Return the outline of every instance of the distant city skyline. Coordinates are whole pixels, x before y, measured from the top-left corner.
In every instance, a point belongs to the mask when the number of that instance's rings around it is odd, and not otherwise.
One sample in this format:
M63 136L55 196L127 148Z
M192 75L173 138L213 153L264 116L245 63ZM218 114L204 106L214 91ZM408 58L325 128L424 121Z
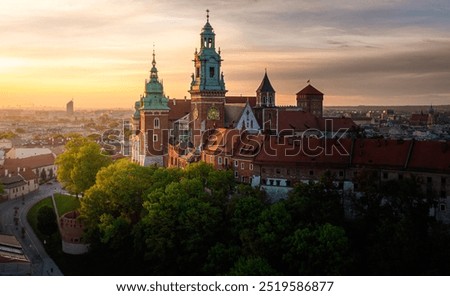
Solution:
M164 81L165 94L173 98L189 98L188 88L193 70L193 53L199 46L199 33L206 20L206 9L210 9L210 22L216 33L216 47L221 47L226 87L229 95L254 95L266 69L275 90L278 105L295 104L295 94L306 85L308 80L325 94L324 106L355 105L434 105L449 104L450 100L450 3L446 0L418 1L409 0L381 1L286 1L276 2L263 0L243 2L235 0L210 2L202 0L187 3L183 1L110 0L50 1L5 0L0 15L0 108L38 108L47 107L63 109L66 103L73 98L77 109L96 108L130 108L143 92L145 80L149 75L154 44L159 77Z

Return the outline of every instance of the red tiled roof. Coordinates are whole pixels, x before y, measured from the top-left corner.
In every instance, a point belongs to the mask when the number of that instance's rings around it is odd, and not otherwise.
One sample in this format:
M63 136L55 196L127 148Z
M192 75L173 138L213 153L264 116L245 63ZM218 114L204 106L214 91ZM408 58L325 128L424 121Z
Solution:
M237 158L253 158L259 154L263 145L264 141L264 135L260 134L251 134L245 131L240 134L240 137L237 146L233 152L233 156Z
M209 136L204 147L205 151L217 154L224 153L231 154L235 145L240 139L240 130L223 128L218 128Z
M408 168L415 169L435 170L444 171L450 172L450 141L443 142L433 141L415 141L414 144L408 165Z
M186 115L191 112L191 100L190 100L170 99L168 105L170 109L169 112L169 121L175 121Z
M281 110L278 114L278 127L279 131L286 130L305 131L309 129L317 129L321 131L339 131L339 129L350 129L358 127L351 118L319 118L311 113L303 111L295 111Z
M309 84L310 85L308 85L297 93L297 95L323 95L323 93L316 89L316 88Z
M53 165L55 162L55 156L52 154L46 154L44 155L39 155L25 158L21 159L6 159L4 163L4 167L7 168L15 170L19 167L22 168L27 167L33 169Z
M313 166L318 165L323 166L348 165L350 161L351 145L351 139L340 139L342 140L332 139L302 138L287 140L289 139L280 140L275 137L271 137L265 141L263 148L254 161L260 163L268 163L290 165L294 166L300 164Z
M284 110L278 112L278 127L279 131L286 130L304 131L308 129L320 129L322 125L318 117L308 112L302 111L290 111Z
M409 141L388 140L380 139L356 139L354 145L354 150L352 162L355 165L368 166L376 166L388 168L402 168L406 165L411 142Z
M248 101L250 106L252 107L256 106L256 97L252 96L227 96L225 99L225 104L234 104L239 103L244 104Z

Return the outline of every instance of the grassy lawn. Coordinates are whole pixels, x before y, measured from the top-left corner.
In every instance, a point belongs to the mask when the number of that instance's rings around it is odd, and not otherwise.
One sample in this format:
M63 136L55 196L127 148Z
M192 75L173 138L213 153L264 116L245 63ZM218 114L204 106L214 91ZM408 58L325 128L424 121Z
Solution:
M83 275L94 267L90 265L90 261L87 255L69 255L62 252L62 245L59 230L50 236L42 234L37 228L37 214L40 208L47 206L54 208L50 196L34 205L27 214L28 221L41 242L46 241L45 248L48 254L55 262L65 275ZM59 195L58 198L55 194L55 199L59 208L65 212L73 210L79 207L79 202L75 197Z
M52 201L50 197L47 197L36 204L30 209L27 215L27 219L30 225L40 240L43 241L43 239L46 239L46 236L40 233L37 228L37 214L40 208L47 206L52 208L53 210L53 206Z
M79 209L80 205L80 202L78 198L73 196L66 195L60 194L55 194L54 196L55 198L56 206L58 210L58 214L61 216L68 212L78 209Z

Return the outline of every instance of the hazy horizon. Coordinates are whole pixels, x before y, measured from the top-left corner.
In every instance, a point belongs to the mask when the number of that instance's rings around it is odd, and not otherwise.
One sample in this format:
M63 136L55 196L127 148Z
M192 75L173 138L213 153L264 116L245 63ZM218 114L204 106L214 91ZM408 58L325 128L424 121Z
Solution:
M445 0L420 1L416 0L374 1L282 1L282 5L266 0L242 2L235 0L213 2L201 0L188 4L179 0L163 2L140 0L46 1L6 0L0 13L0 34L2 41L0 48L0 108L64 108L67 102L73 98L78 109L101 109L132 108L144 90L144 81L149 75L154 44L159 77L163 80L166 95L180 99L188 96L195 48L199 48L199 34L206 21L206 9L210 9L210 22L216 33L216 47L221 49L226 87L229 95L254 96L266 69L276 93L277 105L295 105L295 93L307 85L307 80L325 94L324 106L353 106L362 105L385 106L448 104L450 100L450 23L450 3Z

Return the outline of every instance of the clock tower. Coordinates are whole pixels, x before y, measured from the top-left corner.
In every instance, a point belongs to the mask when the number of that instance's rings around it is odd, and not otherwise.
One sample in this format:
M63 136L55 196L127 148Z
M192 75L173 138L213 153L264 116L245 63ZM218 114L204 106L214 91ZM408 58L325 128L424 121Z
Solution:
M220 47L217 53L215 46L215 34L213 29L209 22L209 10L207 10L207 21L202 30L200 36L200 50L194 52L194 71L190 88L191 100L191 116L190 121L191 141L198 150L202 142L202 136L205 131L216 128L224 127L224 110L225 96L226 92L223 73L221 71L221 64Z

